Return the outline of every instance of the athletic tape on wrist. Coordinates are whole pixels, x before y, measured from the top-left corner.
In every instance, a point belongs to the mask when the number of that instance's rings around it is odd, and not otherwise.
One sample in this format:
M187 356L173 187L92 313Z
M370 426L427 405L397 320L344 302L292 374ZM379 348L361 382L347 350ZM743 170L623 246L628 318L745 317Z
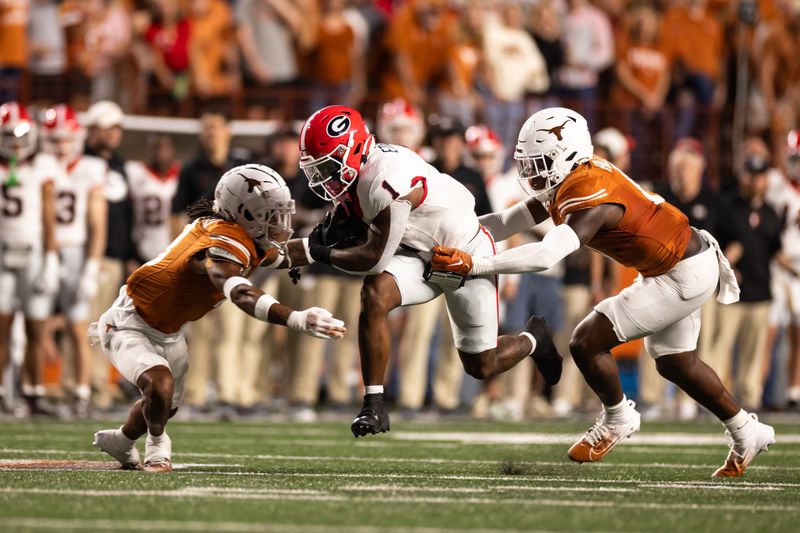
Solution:
M245 284L246 285L252 286L252 283L246 278L238 276L233 276L226 280L223 286L223 293L226 299L230 299L230 295L233 289L239 285Z
M310 252L309 239L307 238L303 238L302 241L302 245L303 243L304 250L308 264L313 264L315 261Z
M263 294L256 302L254 312L254 317L262 321L267 322L268 313L271 306L278 302L275 298L267 294Z

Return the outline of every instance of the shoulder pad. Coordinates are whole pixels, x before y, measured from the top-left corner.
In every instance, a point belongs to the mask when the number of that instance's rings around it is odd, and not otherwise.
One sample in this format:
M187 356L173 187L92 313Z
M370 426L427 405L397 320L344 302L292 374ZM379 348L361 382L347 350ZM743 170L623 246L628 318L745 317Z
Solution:
M207 256L214 260L218 260L230 262L235 264L243 268L244 266L240 259L233 253L221 247L217 246L211 246L207 251Z

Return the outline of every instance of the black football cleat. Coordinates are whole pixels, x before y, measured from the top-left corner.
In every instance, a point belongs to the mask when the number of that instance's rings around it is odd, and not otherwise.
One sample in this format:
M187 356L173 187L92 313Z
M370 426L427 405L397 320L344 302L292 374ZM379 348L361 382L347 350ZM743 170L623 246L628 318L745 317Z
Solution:
M364 404L362 409L351 424L351 430L355 437L364 436L368 434L375 434L390 431L390 423L388 413L384 405L382 394L369 394L364 396Z
M551 333L544 319L535 315L529 318L526 325L526 331L532 335L536 340L536 347L531 355L538 368L545 380L550 385L556 385L561 378L563 360L553 342Z

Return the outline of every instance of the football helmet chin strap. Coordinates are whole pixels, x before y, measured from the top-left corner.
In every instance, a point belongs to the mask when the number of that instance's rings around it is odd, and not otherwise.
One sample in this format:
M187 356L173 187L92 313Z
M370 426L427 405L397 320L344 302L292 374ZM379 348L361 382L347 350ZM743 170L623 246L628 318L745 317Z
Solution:
M470 272L471 275L506 274L536 272L546 270L554 266L564 258L579 249L581 245L580 240L572 228L567 224L560 224L548 232L541 242L531 243L507 250L497 255L489 257L473 257L473 266Z

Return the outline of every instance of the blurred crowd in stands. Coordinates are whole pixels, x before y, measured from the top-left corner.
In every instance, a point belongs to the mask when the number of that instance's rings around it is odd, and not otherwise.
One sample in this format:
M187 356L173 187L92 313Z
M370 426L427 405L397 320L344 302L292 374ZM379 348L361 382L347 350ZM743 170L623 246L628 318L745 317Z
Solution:
M632 154L633 171L658 175L675 140L689 136L698 137L713 157L708 166L712 179L720 179L742 163L729 158L734 135L748 132L768 135L773 149L796 122L800 105L800 66L796 52L800 44L800 2L796 0L75 0L1 0L0 5L0 101L67 102L83 111L94 100L113 99L129 114L194 116L212 101L236 118L302 119L318 107L334 102L355 105L373 117L381 103L401 96L426 112L455 116L464 124L487 123L508 147L513 145L520 121L538 108L564 101L585 115L594 131L614 125L638 140Z
M699 351L748 409L798 409L800 387L800 143L796 131L800 102L800 5L799 0L404 0L0 0L0 103L16 100L41 108L64 101L85 113L86 152L100 157L129 184L124 199L109 197L108 242L90 319L109 307L128 272L162 251L141 227L159 226L172 236L181 230L187 205L211 196L220 174L238 163L256 161L270 165L286 179L297 202L296 235L306 235L329 207L310 192L299 166L297 121L327 103L346 103L364 109L380 141L407 145L474 192L478 214L505 208L523 197L510 164L519 126L529 114L545 106L564 104L583 113L595 135L595 151L684 211L693 225L715 234L741 279L742 301L732 306L705 305ZM314 420L322 407L349 412L362 393L354 326L342 343L328 343L248 319L228 302L190 327L191 364L182 416L247 416L280 407L296 420ZM548 390L527 360L493 382L481 385L465 377L449 333L441 300L393 313L394 345L387 394L406 415L468 411L480 418L519 420L533 416L563 416L597 407L577 368L569 359L560 385ZM519 332L530 314L542 314L557 334L563 354L572 330L594 304L630 283L637 274L584 250L548 272L504 277L501 283L502 330ZM358 320L360 279L316 264L295 284L285 273L257 274L253 283L295 308L321 305L353 326ZM178 153L171 135L153 131L141 163L165 185L166 203L138 193L125 154L124 113L198 118L200 126L196 153ZM696 404L671 390L636 342L617 349L628 395L647 405L648 416L695 418ZM93 411L100 412L137 391L116 378L100 350L94 348L91 383ZM49 396L68 397L75 381L57 343L47 343L45 370L31 386L46 385ZM231 136L230 119L272 119L280 125L267 137L262 154L243 150ZM508 244L512 246L540 238L547 228L537 227ZM65 327L55 318L52 331Z

